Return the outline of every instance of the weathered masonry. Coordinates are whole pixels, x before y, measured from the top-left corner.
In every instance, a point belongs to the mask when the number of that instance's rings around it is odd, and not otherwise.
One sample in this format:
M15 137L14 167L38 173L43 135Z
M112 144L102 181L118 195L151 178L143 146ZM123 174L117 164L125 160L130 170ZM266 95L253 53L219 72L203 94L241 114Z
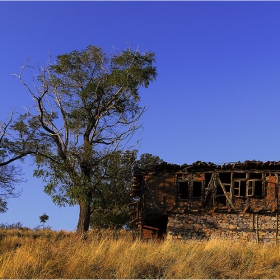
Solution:
M143 169L134 170L132 193L135 200L130 206L131 223L135 224L144 238L158 238L199 239L220 238L236 240L259 242L280 242L279 225L279 200L280 196L279 191L280 162L245 161L244 163L237 163L218 165L211 163L197 162L191 165L177 165L165 163Z

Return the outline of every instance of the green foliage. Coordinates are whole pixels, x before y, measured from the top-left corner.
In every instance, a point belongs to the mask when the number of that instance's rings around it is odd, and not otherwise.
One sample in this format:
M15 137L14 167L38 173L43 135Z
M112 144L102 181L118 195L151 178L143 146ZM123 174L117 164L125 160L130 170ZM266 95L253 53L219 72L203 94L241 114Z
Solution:
M23 181L22 177L21 179L22 174L21 169L13 164L9 164L9 165L0 166L0 214L1 212L5 212L8 210L7 205L7 200L11 198L15 198L19 196L21 192L18 190L16 190L16 185Z
M8 209L7 205L7 201L2 198L0 198L0 213L3 213L7 211Z
M40 69L40 73L36 75L37 79L33 84L35 89L30 88L22 79L22 72L18 77L22 83L26 87L33 98L37 112L29 115L28 119L36 128L36 140L41 149L36 153L36 162L37 168L34 172L34 176L42 178L45 183L45 192L52 196L53 201L61 206L79 204L81 208L78 229L87 230L91 206L101 197L109 181L107 166L115 152L127 151L127 143L140 126L138 122L145 109L140 106L139 88L148 86L156 78L157 72L154 66L155 58L153 52L143 53L129 49L107 57L101 48L90 45L85 50L79 51L75 50L70 53L57 56L56 63ZM21 129L20 122L16 129Z
M39 216L40 222L42 223L46 223L47 220L49 220L49 216L45 213L43 215Z
M4 212L7 211L7 199L18 197L21 192L16 190L15 186L23 181L22 176L21 168L14 163L19 160L23 161L27 155L36 154L41 149L39 147L43 140L40 136L41 142L39 145L38 125L38 121L35 117L30 117L29 113L19 114L18 118L14 119L15 113L11 111L11 114L6 122L0 121L0 212Z
M96 190L93 201L91 205L91 227L98 228L120 228L129 223L129 212L128 205L131 201L130 193L131 191L131 184L132 170L136 160L137 151L116 151L109 155L103 162L103 168L106 169L105 174L105 178Z
M149 168L151 166L163 163L164 161L157 156L151 155L153 154L146 153L141 155L139 160L137 162L135 167L142 168Z
M1 223L0 225L0 229L22 229L23 227L22 223L18 222L16 223L9 224L7 223Z
M0 213L6 212L8 209L7 205L8 203L8 199L12 198L16 198L20 195L20 191L16 189L16 185L24 180L19 176L22 176L21 169L16 166L12 165L14 164L8 164L10 165L0 166Z
M122 152L120 151L112 153L107 159L103 166L106 168L106 178L99 187L94 196L95 198L91 206L91 227L98 228L111 228L118 229L124 227L129 227L129 204L134 199L131 196L131 189L133 169L137 167L146 168L151 165L159 164L164 161L157 156L147 153L141 155L139 160L136 160L137 154L137 150L130 152L131 151Z

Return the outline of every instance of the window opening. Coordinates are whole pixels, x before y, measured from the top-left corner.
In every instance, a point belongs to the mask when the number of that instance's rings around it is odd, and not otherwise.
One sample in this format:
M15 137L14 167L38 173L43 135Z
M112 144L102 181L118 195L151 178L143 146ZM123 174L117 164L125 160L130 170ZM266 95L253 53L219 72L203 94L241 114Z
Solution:
M212 173L205 173L205 188L207 188L211 179Z
M262 173L250 173L250 179L262 179Z
M219 177L222 183L231 183L231 173L227 172L228 173L219 173Z
M246 181L235 181L234 184L234 195L237 196L246 196Z
M193 184L193 190L192 195L193 193L193 198L201 198L202 194L202 182L200 181L194 181Z
M226 190L226 192L230 192L231 185L224 185L224 186Z
M241 179L246 178L246 173L242 172L237 172L239 173L234 173L233 176L235 178Z
M224 195L224 192L220 185L217 185L217 190L216 194L219 195Z
M248 180L248 184L247 195L250 196L259 196L257 197L263 196L263 184L262 180Z
M248 181L247 195L249 196L253 196L254 192L254 182L250 180L251 181Z
M179 187L179 198L182 199L187 199L188 197L188 182L184 181L182 181L178 183Z
M253 195L257 196L261 196L265 195L263 193L263 182L261 181L255 181L255 194Z

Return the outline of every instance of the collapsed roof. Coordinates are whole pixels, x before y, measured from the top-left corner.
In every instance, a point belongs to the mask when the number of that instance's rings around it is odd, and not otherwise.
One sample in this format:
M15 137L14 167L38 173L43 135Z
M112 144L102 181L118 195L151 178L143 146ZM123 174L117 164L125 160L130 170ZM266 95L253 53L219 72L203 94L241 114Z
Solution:
M254 169L261 170L280 170L280 161L276 162L277 161L267 161L265 162L253 160L247 160L243 162L235 162L220 164L215 164L211 162L207 162L197 161L190 165L186 164L180 165L164 162L160 164L138 169L138 170L143 171L172 171L176 172L183 171L181 172L196 171L219 170L250 170Z

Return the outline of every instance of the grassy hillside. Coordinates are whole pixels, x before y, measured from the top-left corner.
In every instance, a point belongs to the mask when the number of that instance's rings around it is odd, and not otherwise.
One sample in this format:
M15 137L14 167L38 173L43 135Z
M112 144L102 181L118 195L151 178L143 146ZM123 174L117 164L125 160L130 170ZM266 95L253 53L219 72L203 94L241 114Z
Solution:
M280 274L280 246L246 243L232 243L228 241L215 240L207 241L195 241L177 242L173 241L157 242L145 242L138 240L133 240L131 233L122 232L116 233L108 231L99 232L95 231L90 232L87 240L83 240L73 232L42 230L33 231L28 229L14 230L0 229L0 278L113 278L278 278Z

